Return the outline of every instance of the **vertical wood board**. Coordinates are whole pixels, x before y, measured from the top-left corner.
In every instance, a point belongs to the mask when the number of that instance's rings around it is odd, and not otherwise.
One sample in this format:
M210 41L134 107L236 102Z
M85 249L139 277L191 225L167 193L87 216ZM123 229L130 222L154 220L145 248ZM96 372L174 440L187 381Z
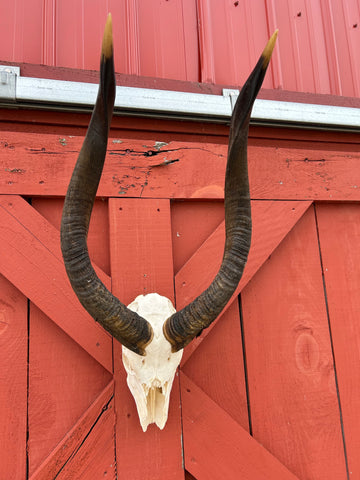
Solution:
M242 292L242 301L252 429L254 437L301 479L323 480L346 478L346 472L339 407L335 382L334 367L322 279L316 228L313 208L309 209L267 262Z
M0 274L0 443L1 447L0 462L0 479L24 480L26 476L27 408L27 366L28 346L27 299L10 283Z
M169 200L110 199L109 204L112 279L113 291L125 304L130 303L139 294L157 292L173 300L173 266L171 242L170 211ZM120 478L130 478L134 480L154 479L165 480L179 480L184 478L182 462L180 397L177 378L175 378L171 395L168 421L163 431L151 424L145 434L141 428L134 400L126 384L126 375L121 360L121 345L115 341L114 350L116 426L116 438L117 472Z
M317 205L316 210L322 259L335 360L344 429L346 449L349 468L350 478L356 478L360 476L360 421L359 417L360 403L360 329L359 321L360 315L360 276L359 272L360 258L359 248L360 230L360 204L334 204L332 205Z
M198 347L187 362L182 367L182 371L200 388L241 426L249 432L249 424L247 398L243 357L242 339L238 301L236 298L206 338Z

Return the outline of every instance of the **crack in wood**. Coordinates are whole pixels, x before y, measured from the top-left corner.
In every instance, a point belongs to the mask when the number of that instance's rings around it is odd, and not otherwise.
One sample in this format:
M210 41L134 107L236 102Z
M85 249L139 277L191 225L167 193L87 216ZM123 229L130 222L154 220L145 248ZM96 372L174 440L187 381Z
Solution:
M140 151L128 148L120 150L107 150L109 155L127 156L125 155L150 157L160 155L158 154L170 153L178 151L187 150L199 150L207 152L218 156L223 157L224 155L217 153L216 154L210 150L199 147L178 147L178 148L158 150L149 149L145 151Z
M54 478L54 480L56 480L60 474L64 469L73 459L77 454L85 443L100 420L101 418L108 409L110 404L112 401L115 395L111 395L110 399L104 404L98 416L93 423L87 433L84 437L81 442L78 446L69 456L57 473Z

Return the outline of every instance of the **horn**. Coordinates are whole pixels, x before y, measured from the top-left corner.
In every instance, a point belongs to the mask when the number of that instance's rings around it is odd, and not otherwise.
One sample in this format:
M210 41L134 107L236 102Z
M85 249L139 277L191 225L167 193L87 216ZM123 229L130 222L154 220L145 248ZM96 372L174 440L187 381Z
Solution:
M86 242L91 214L106 155L108 135L112 116L115 97L115 82L112 35L112 19L109 13L107 20L103 37L100 68L100 81L98 95L84 142L79 155L67 192L64 205L61 224L61 247L66 271L73 289L81 303L91 316L97 321L113 336L129 349L141 355L145 355L145 347L151 342L153 334L151 325L143 318L130 310L115 297L104 285L97 276L90 261Z
M253 104L263 81L275 44L278 33L277 29L268 42L255 67L240 92L231 119L227 163L225 181L225 224L226 236L224 252L222 263L218 272L210 286L192 302L165 321L163 328L163 333L172 346L172 352L178 351L183 348L196 336L200 335L203 329L208 327L218 316L224 308L238 286L247 260L251 239L251 214L247 159L247 142L250 117Z

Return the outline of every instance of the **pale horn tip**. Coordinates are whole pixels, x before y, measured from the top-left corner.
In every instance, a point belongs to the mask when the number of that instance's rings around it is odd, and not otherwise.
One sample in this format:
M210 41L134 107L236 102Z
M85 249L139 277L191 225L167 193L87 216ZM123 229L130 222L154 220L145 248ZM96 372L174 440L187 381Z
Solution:
M102 55L106 58L104 59L109 59L113 54L113 45L112 24L112 17L110 12L107 17L106 25L105 26L102 44Z
M263 51L262 55L264 63L263 64L263 69L266 69L269 63L276 41L278 34L278 29L276 29L272 36L270 38L268 42Z

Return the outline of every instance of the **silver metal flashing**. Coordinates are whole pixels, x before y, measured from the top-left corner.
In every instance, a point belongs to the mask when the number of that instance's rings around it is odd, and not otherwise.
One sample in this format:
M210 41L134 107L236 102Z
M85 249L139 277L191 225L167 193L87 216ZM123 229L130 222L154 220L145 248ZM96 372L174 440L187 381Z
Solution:
M0 102L3 100L10 102L16 102L16 80L20 73L20 68L11 66L0 66Z
M225 89L222 95L214 95L162 90L117 86L116 91L116 97L114 111L114 115L132 115L144 117L187 119L198 121L228 123L238 92L232 89ZM21 77L15 67L0 67L0 106L50 109L52 110L89 111L95 103L98 85L86 83L24 77ZM360 109L325 105L309 104L256 99L252 113L252 124L313 129L351 131L360 131Z

